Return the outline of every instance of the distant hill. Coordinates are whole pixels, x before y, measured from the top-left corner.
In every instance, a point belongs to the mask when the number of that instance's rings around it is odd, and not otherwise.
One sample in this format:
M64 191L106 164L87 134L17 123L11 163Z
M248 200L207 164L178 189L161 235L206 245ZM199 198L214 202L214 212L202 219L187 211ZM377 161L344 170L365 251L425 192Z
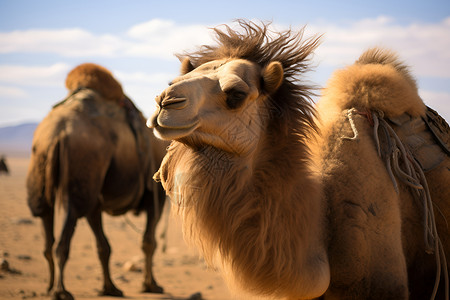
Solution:
M0 128L0 155L15 156L26 156L30 155L33 135L38 123L25 123L20 125L4 127Z

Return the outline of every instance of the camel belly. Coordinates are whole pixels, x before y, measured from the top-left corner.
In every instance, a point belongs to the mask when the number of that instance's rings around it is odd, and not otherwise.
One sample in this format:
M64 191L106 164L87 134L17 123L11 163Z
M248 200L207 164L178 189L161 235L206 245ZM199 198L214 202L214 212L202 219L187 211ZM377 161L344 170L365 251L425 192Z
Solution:
M102 207L104 211L113 215L125 213L126 211L137 207L143 195L145 186L144 173L145 167L148 163L142 153L139 153L136 143L132 134L117 136L121 141L117 143L117 147L106 174L102 190Z

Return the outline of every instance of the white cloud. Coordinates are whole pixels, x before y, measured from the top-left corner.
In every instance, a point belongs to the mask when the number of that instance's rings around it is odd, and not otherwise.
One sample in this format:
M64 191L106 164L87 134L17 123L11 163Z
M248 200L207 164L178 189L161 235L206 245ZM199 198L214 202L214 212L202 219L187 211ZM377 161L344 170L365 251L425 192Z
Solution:
M14 98L12 99L24 98L28 96L28 94L24 89L16 88L18 87L4 86L0 85L0 98Z
M0 33L0 54L13 53L53 53L67 57L103 56L112 56L119 53L120 49L127 46L126 42L115 36L107 34L97 36L85 30L74 28L69 29L43 30L36 29Z
M127 57L173 59L173 54L192 49L203 44L210 44L212 40L212 33L205 24L183 25L170 20L158 19L153 19L130 28L125 33L116 35L108 34L97 35L85 30L76 28L48 30L25 30L0 33L0 54L13 53L53 53L66 57L90 57L94 56L109 57ZM404 25L396 24L394 19L384 16L371 19L366 19L344 24L335 24L324 22L309 23L306 30L310 34L324 33L323 44L317 49L317 59L323 64L339 67L343 65L350 64L367 48L375 46L381 46L397 51L404 60L413 67L414 73L418 76L425 76L450 78L450 30L450 17L438 23L415 23Z
M448 92L439 92L427 90L419 90L419 93L425 104L434 109L438 111L438 113L448 121L450 121L450 93Z
M64 80L70 68L69 64L61 63L57 63L49 66L34 66L12 65L0 65L0 83L5 84L11 84L25 86L36 86L59 87L64 85Z
M175 24L172 20L155 19L150 20L150 21L138 24L134 26L128 30L128 36L141 40L152 40L153 38L158 36L163 37L165 34L168 28L174 29Z
M127 55L147 57L155 56L165 58L172 58L175 53L179 53L187 49L203 44L207 44L211 42L211 33L205 25L181 25L169 20L154 19L134 26L127 32L127 36L135 40L126 51Z
M174 74L161 72L156 73L136 72L127 72L115 71L114 73L118 80L123 83L128 83L153 84L162 85L160 84L166 85L173 78Z
M0 33L0 54L15 53L52 53L67 57L88 57L92 56L113 57L155 57L167 59L173 59L173 54L194 46L211 42L210 33L205 25L181 25L169 20L153 19L153 20L133 26L123 35L113 35L109 34L97 35L85 30L77 28L46 30L33 29Z
M323 44L317 49L317 58L324 64L339 67L353 63L363 51L371 47L378 46L396 51L402 60L412 67L414 75L420 76L450 78L450 39L450 17L439 23L427 24L415 23L407 25L401 25L395 24L393 19L383 16L373 19L365 19L345 25L325 24L312 24L307 27L309 33L324 33Z
M122 84L126 93L144 114L147 118L151 115L156 107L156 103L154 102L154 98L161 93L161 92L175 76L174 74L161 72L159 73L131 72L121 72L119 71L114 73L116 77Z

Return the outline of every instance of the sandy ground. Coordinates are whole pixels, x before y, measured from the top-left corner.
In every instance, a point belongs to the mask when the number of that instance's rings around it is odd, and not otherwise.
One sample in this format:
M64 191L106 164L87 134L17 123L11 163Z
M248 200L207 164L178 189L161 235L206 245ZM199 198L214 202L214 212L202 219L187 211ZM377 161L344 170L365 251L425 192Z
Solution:
M104 214L104 228L112 249L110 265L113 280L124 293L126 299L234 299L226 287L220 274L211 269L207 268L194 249L187 247L182 236L180 223L175 217L168 217L169 224L166 252L161 252L163 241L159 237L165 217L158 228L159 246L154 258L154 272L156 280L166 291L161 295L140 293L143 276L143 254L140 248L145 219L144 215L136 217L131 214L125 216L113 217ZM32 217L26 203L26 194L25 181L29 158L20 158L8 157L10 176L0 175L0 261L9 263L9 271L0 270L0 299L50 299L46 292L49 276L47 263L42 253L44 245L40 219ZM85 219L81 219L78 223L72 243L70 257L65 269L65 281L66 289L71 292L76 299L119 299L112 297L98 297L97 295L102 286L101 268L97 256L94 237ZM62 211L57 213L55 233L58 238L60 228ZM127 271L124 266L133 262L138 271Z

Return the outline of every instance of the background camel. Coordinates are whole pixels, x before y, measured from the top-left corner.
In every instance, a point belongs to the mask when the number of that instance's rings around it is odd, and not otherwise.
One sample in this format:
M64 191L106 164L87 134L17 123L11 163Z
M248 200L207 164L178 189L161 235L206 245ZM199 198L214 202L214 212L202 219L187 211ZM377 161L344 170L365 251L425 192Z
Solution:
M1 156L0 161L0 174L5 173L5 174L9 174L9 170L6 163L6 159L5 156Z
M184 56L180 75L156 99L159 109L151 119L155 134L164 140L174 139L156 176L162 183L167 193L179 206L185 233L197 244L210 264L218 258L230 283L252 294L289 299L429 299L438 290L437 299L448 299L446 256L450 258L450 237L447 222L450 218L450 160L425 127L420 132L439 157L426 172L433 203L424 198L425 182L415 178L420 171L408 160L398 156L401 146L388 128L402 128L402 116L423 125L426 118L426 107L418 96L415 83L405 66L391 54L376 50L365 53L356 64L335 74L316 111L310 102L311 88L298 79L309 68L308 62L318 43L318 37L302 40L303 31L268 32L267 26L239 21L241 31L215 29L217 46L203 46L196 52ZM406 131L400 134L407 148L414 144L414 136ZM448 124L439 119L448 138ZM420 142L416 144L416 152L422 153Z
M59 276L54 298L69 299L73 296L65 290L63 278L64 267L69 256L70 242L78 219L85 216L96 237L98 252L103 271L104 285L101 294L105 295L122 296L122 292L114 285L110 277L109 267L110 247L102 228L102 210L115 216L131 210L138 212L147 211L147 221L142 248L146 257L144 292L162 292L162 288L158 286L152 273L152 258L156 245L154 234L156 225L163 209L165 194L161 186L153 182L152 175L164 155L165 144L155 138L145 124L144 118L131 101L123 93L121 86L105 68L92 64L83 64L71 71L65 81L70 94L67 98L55 106L37 128L34 135L31 158L27 178L28 202L32 214L42 219L46 241L44 254L48 262L50 271L50 282L48 290L52 290L54 282L54 264L52 252L54 241L53 227L55 206L62 205L65 211L65 219L56 251L59 270Z

